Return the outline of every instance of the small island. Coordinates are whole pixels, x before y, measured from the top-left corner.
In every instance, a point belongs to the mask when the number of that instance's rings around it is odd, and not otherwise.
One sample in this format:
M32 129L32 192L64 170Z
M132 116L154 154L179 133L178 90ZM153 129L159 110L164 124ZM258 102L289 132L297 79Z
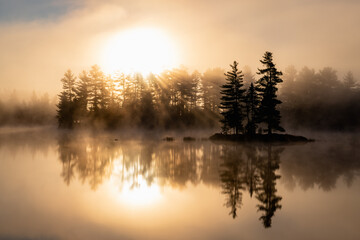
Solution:
M243 76L242 71L238 70L238 64L235 60L231 66L232 70L225 73L226 79L226 83L222 86L221 93L222 96L220 105L222 118L221 120L222 126L222 133L218 133L211 136L210 140L232 141L243 142L303 142L314 141L301 136L297 136L286 134L275 134L273 131L285 132L285 130L280 124L281 117L280 112L277 108L277 105L283 103L277 97L277 84L283 82L281 78L282 72L277 70L273 61L273 57L271 52L265 52L263 59L259 61L263 64L264 68L257 70L260 77L255 83L255 86L252 82L247 90L243 88ZM262 134L262 128L263 126L266 134ZM244 122L246 123L244 128Z
M283 143L300 142L310 142L314 141L313 139L309 139L305 137L301 136L297 136L288 134L270 134L272 135L264 134L256 134L252 136L251 136L244 134L229 134L231 135L225 134L217 133L213 135L208 139L215 141L225 141L246 142L279 142Z

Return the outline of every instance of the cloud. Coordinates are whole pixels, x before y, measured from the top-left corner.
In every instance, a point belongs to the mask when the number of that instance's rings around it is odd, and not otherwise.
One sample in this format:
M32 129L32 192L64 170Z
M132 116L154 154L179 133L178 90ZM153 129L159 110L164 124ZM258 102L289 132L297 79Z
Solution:
M114 32L138 26L152 26L164 29L176 43L181 54L179 61L192 69L196 68L202 71L209 67L227 67L235 58L242 65L249 65L254 69L259 66L259 60L266 50L274 51L275 60L282 69L292 64L300 68L307 65L318 69L327 66L335 67L341 73L352 69L357 79L360 75L359 62L360 49L357 45L360 41L360 33L357 29L357 25L360 21L360 2L351 0L343 1L288 1L284 0L264 1L240 1L230 0L222 2L211 0L192 1L188 0L169 1L163 0L146 0L128 1L122 0L94 1L77 0L73 1L62 1L61 9L67 9L63 15L48 15L30 20L0 22L0 63L2 67L0 78L2 88L26 88L46 91L51 90L58 91L60 87L59 80L66 69L70 68L76 72L88 68L93 64L100 63L98 58L106 38Z
M1 86L8 89L15 88L41 91L58 90L60 86L59 80L65 70L69 68L79 71L96 63L97 51L104 35L108 32L118 28L124 20L126 15L122 7L116 6L105 5L97 8L89 7L74 10L55 21L51 21L42 19L28 22L4 23L0 24L0 48L2 53L0 57L0 64L4 70L0 72Z

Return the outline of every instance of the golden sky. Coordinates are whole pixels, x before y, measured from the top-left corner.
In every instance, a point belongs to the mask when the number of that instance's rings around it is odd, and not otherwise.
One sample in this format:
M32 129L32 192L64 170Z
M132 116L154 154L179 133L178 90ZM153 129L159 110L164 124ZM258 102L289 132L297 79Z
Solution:
M163 0L103 1L81 0L70 1L40 0L0 0L0 89L10 90L14 89L56 92L62 87L59 80L68 68L78 73L94 64L99 64L106 42L113 36L126 30L137 28L152 28L161 29L171 40L177 51L177 62L193 69L203 71L208 68L217 67L226 68L232 61L237 60L241 66L250 65L254 73L260 65L259 60L265 51L272 51L278 67L282 70L289 65L294 65L299 69L305 66L317 69L329 66L338 70L341 79L344 72L351 70L358 80L360 76L360 33L359 29L360 19L360 0L275 0L271 1L249 0L179 0L175 1Z

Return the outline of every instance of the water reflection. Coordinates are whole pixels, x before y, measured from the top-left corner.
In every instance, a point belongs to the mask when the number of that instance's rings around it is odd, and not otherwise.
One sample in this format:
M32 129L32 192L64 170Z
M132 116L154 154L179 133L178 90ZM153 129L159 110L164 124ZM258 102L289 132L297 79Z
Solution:
M186 189L189 185L196 186L200 185L210 186L222 195L224 207L219 204L224 214L228 213L233 218L240 216L244 205L249 205L245 197L250 196L252 202L256 203L259 219L264 227L270 227L281 206L286 204L287 191L278 193L279 184L291 190L298 186L305 191L316 187L325 191L332 191L340 178L344 179L347 185L351 186L354 180L359 174L360 165L359 144L351 138L349 142L343 141L319 142L303 145L275 146L267 145L250 145L219 143L213 143L209 141L184 142L180 141L171 142L153 141L117 141L111 136L96 136L86 137L70 133L58 134L44 131L35 133L30 132L11 134L0 134L0 149L5 156L20 154L25 149L29 150L35 157L39 151L45 155L52 152L57 151L58 160L61 165L61 177L66 185L70 186L79 181L96 192L100 186L108 181L114 182L123 199L127 199L130 203L143 204L143 200L156 201L161 193L160 189L165 186L178 189Z
M230 208L230 215L235 219L237 215L237 209L240 209L242 204L242 197L244 192L248 191L251 197L255 191L256 198L258 201L257 207L261 215L260 219L265 227L266 228L271 226L271 220L276 210L281 208L280 202L282 197L276 195L276 180L281 177L274 172L279 169L280 153L284 150L280 148L273 149L272 145L262 146L234 145L225 145L223 149L220 177L222 184L223 193L226 197L226 201L225 206Z
M154 142L150 141L146 142L134 142L132 141L120 142L110 138L78 138L65 134L59 137L58 146L59 158L62 163L62 171L61 175L68 186L75 178L75 174L83 182L87 182L94 191L106 179L110 178L110 176L116 176L120 186L125 184L130 185L131 189L138 187L140 178L146 181L148 185L156 184L161 185L169 185L182 188L189 182L195 185L201 182L216 185L218 184L218 170L220 150L218 146L200 143L180 143Z
M136 194L131 195L134 202L137 197L143 198L147 196L151 198L152 193L148 190L152 186L160 186L169 185L173 187L184 188L188 182L194 185L201 183L221 187L221 191L225 198L225 206L230 209L229 214L235 219L241 206L243 194L248 193L252 198L254 194L257 201L257 210L261 213L260 219L265 228L271 227L272 219L276 211L281 208L282 197L277 194L277 182L280 177L279 172L280 157L285 147L262 145L216 144L208 142L195 142L191 143L175 142L170 143L166 142L147 141L141 142L118 142L111 138L75 138L66 134L60 137L58 143L59 158L62 163L62 170L61 175L68 186L75 178L75 174L83 183L87 182L94 191L106 178L115 178L120 189L124 190L125 185L130 192L135 191L146 183L145 196ZM300 154L291 158L288 162L296 161L295 165L299 168L305 167L304 162L310 162L303 159L308 157L315 166L309 166L315 169L321 168L324 172L330 166L322 166L322 160L315 161L311 154L304 156ZM313 185L317 182L314 180L320 178L327 182L335 182L341 173L334 175L321 175L313 180ZM307 174L313 170L305 169L303 174L297 177L301 182L304 177L309 180L314 177ZM359 168L358 163L354 169L353 161L349 161L346 177L353 171ZM335 165L342 150L338 149L340 153L334 155L334 162L325 157L329 164ZM329 186L320 183L319 186L327 190ZM298 174L297 169L293 169L292 174ZM295 146L291 152L296 152ZM301 146L302 152L305 146ZM331 151L335 150L330 147Z
M274 215L275 211L281 207L280 202L283 197L275 195L277 191L276 186L276 180L281 177L274 172L279 169L280 153L283 149L278 149L273 151L271 146L267 146L267 156L259 159L261 159L259 167L260 177L260 183L256 189L256 197L259 202L258 206L257 204L258 210L262 212L260 219L263 223L264 227L266 228L271 226L271 220Z

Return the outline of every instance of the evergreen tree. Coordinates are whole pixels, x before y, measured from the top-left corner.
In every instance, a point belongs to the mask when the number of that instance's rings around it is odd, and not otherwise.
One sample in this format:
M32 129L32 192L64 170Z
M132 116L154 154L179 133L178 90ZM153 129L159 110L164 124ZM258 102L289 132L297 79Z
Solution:
M264 65L264 69L258 69L258 74L263 76L255 83L257 84L256 89L259 93L261 97L261 102L259 108L259 122L264 122L268 126L267 130L268 134L272 134L272 130L285 131L280 125L280 118L281 120L280 112L276 108L277 105L281 103L281 101L277 99L277 95L276 93L278 89L276 86L277 84L282 82L281 76L282 72L277 70L273 61L272 52L265 52L263 59L259 61Z
M155 127L157 115L156 114L153 102L153 97L151 91L148 89L142 92L142 94L140 104L140 121L141 127L149 129L153 129Z
M356 80L355 80L352 72L350 71L348 72L347 73L344 78L344 82L343 83L346 88L349 89L355 88L357 84L356 85Z
M91 85L90 79L86 71L83 71L79 76L79 80L76 87L76 102L77 107L76 112L77 118L80 122L80 123L84 121L86 119L88 112L88 106L90 94L90 83Z
M106 87L106 83L104 73L101 71L99 66L95 65L91 67L91 69L89 73L90 83L89 100L90 110L94 117L96 118L100 116L101 114L101 110L105 110L103 109L106 108L108 101L108 95L109 95Z
M242 109L242 104L241 104L244 99L244 94L245 90L242 89L243 85L243 76L242 71L238 71L238 64L235 60L232 66L231 64L232 71L225 72L226 79L226 83L222 87L221 93L222 95L221 100L221 104L220 108L222 109L221 114L223 115L223 119L221 121L223 125L222 127L224 132L226 132L230 129L235 129L235 133L239 134L240 130L244 130L243 129L242 123L244 116Z
M251 135L255 135L256 130L257 126L256 122L258 110L259 100L259 98L253 83L251 83L246 95L246 106L247 120L246 131L247 129L247 134Z
M74 102L76 89L75 88L76 78L71 71L72 70L67 70L64 75L64 76L61 80L61 81L63 85L63 90L60 94L59 96L60 100L58 104L57 105L57 112L58 126L61 128L72 128L74 123L74 115L76 107L75 106L75 100Z
M220 109L219 109L221 101L221 87L225 82L223 75L224 77L224 70L220 68L217 68L213 69L209 69L205 71L202 77L201 82L201 90L203 109L209 112L217 113L218 114Z
M75 82L76 84L76 78L70 69L68 69L65 73L63 79L62 77L61 81L63 85L63 90L66 94L68 101L73 101L75 97L76 89Z
M189 99L190 110L194 110L196 108L199 101L199 87L201 76L201 75L198 71L194 71L191 76L191 89Z

